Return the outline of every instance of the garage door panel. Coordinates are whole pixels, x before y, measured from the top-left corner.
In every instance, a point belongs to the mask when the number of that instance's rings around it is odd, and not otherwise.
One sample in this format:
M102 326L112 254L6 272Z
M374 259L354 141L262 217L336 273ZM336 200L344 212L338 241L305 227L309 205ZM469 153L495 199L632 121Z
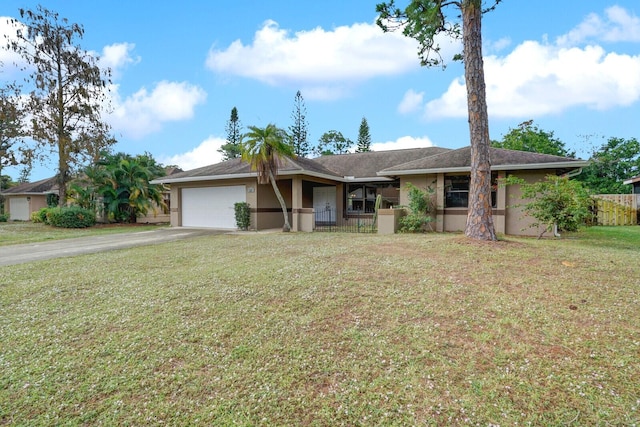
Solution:
M13 220L26 221L30 219L29 210L29 200L25 197L14 197L9 199L9 203L10 219Z
M236 229L234 206L236 202L246 202L246 190L244 185L238 186L207 187L195 188L186 188L182 189L182 226L228 229Z

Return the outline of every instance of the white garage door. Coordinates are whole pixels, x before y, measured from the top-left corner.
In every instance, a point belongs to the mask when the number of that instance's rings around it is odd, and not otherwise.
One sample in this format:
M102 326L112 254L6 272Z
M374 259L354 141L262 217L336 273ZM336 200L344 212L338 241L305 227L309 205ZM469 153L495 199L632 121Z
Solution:
M29 210L29 202L26 197L14 197L9 199L9 203L10 217L11 220L17 220L26 221L30 219Z
M236 228L234 205L237 202L246 202L246 190L244 185L234 186L194 188L186 188L182 189L182 225L190 227L204 227L209 228L232 229Z

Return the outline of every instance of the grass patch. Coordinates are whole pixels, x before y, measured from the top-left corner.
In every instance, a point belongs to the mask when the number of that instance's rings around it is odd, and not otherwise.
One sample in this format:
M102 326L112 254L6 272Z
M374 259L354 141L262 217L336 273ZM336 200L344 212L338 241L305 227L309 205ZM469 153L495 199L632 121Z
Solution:
M285 233L212 236L166 244L1 268L0 274L0 424L49 425L109 424L114 425L362 425L632 425L640 423L640 312L638 252L626 249L627 243L640 244L640 234L625 240L625 244L600 247L601 235L595 232L564 240L506 239L496 243L473 243L458 235L442 234L385 236L321 233Z
M156 229L162 225L122 224L97 225L93 227L85 228L62 228L54 227L40 223L22 222L10 222L8 223L0 223L0 246L5 246L15 244L21 244L34 243L46 241L109 234L123 233L134 231L142 231Z

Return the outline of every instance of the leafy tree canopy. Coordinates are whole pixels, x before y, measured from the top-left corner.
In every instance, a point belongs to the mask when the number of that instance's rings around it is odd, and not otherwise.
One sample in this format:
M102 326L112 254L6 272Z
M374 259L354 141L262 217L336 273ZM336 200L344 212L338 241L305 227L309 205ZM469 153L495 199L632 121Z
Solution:
M632 186L623 184L624 180L640 175L640 142L635 138L628 139L612 137L607 140L603 145L594 151L590 159L590 163L575 179L581 182L595 194L624 194L632 192Z
M319 143L316 149L318 155L342 154L346 154L353 145L353 142L349 139L343 136L341 132L335 130L326 131L319 139Z
M83 178L73 183L70 190L71 200L76 204L88 209L97 207L105 212L107 219L118 222L135 222L138 216L143 216L153 209L166 207L163 196L165 189L164 185L158 184L150 184L151 180L165 175L165 168L156 162L154 158L149 153L133 156L123 153L111 154L107 152L102 152L100 158L92 165L85 168ZM96 206L100 198L103 205Z
M491 141L492 147L531 152L574 158L576 152L567 150L564 143L560 140L554 137L553 131L549 132L542 130L531 120L519 124L516 129L511 129L508 133L504 135L502 141Z
M0 89L0 173L3 166L14 166L20 163L18 150L25 148L16 146L22 142L22 139L25 135L25 112L20 104L19 99L20 92L17 87L11 85ZM24 161L29 159L29 157L22 156Z

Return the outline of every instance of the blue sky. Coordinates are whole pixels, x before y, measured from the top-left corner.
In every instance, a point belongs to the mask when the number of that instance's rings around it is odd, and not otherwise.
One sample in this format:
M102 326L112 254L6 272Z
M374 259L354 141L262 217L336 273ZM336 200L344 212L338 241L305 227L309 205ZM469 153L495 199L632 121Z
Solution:
M305 2L284 0L220 2L216 1L42 0L40 4L85 27L82 48L99 54L102 64L113 69L112 113L106 117L118 142L114 150L135 154L150 152L158 161L190 169L220 161L219 147L225 140L225 126L234 105L243 126L275 124L285 129L291 125L295 94L300 89L306 105L310 140L314 145L324 132L336 129L355 142L362 117L368 121L375 150L434 145L451 148L467 146L469 140L462 64L449 62L446 69L420 67L415 42L398 34L385 34L375 26L375 0ZM531 119L545 131L550 131L586 159L593 147L609 137L640 138L640 5L637 0L541 0L537 1L505 0L483 20L483 40L491 139L499 139L518 124ZM35 8L38 1L4 0L0 4L0 33L9 33L5 17L18 17L18 8ZM0 49L3 66L0 84L17 77L12 54ZM32 181L54 175L54 166L44 164L33 169ZM443 39L443 54L449 57L461 50L461 45ZM9 167L2 171L17 179L19 169Z

